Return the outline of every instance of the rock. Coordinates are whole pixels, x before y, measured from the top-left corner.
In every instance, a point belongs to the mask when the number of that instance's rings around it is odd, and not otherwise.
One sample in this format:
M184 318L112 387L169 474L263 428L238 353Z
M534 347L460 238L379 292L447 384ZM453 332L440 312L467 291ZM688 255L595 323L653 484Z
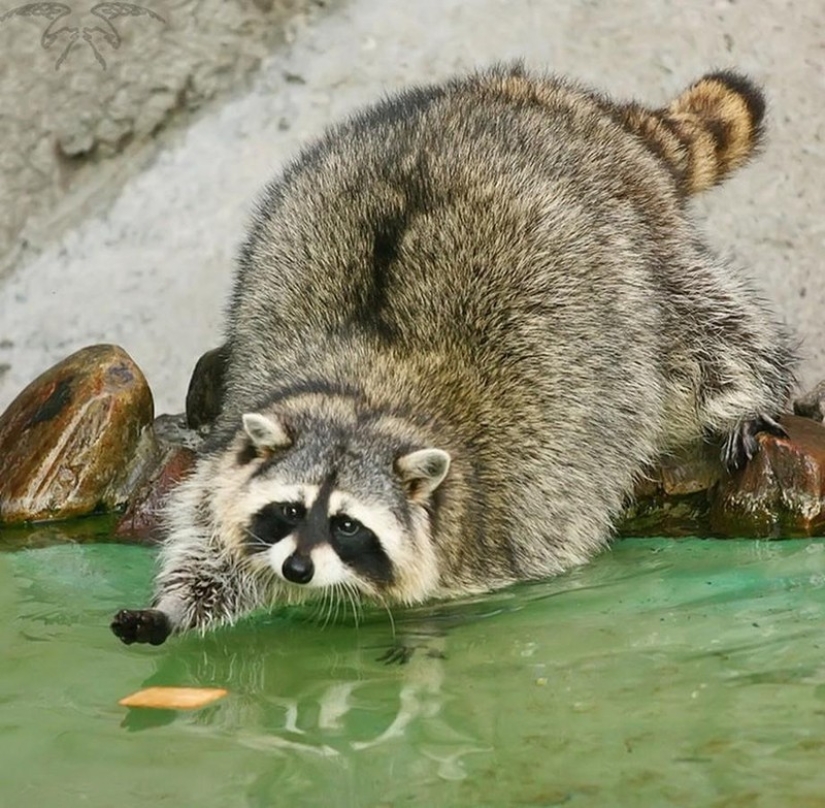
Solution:
M162 415L157 418L151 432L155 447L154 463L133 491L126 510L115 527L114 534L118 538L144 542L153 542L159 540L161 535L161 513L167 498L173 487L191 472L197 456L196 450L201 441L200 435L185 428L185 416Z
M638 484L633 501L628 504L617 527L620 536L653 536L782 537L825 535L825 426L798 416L784 415L780 420L788 432L787 440L764 433L758 436L760 449L745 468L730 476L719 461L717 447L705 444L665 459Z
M661 462L659 469L662 491L667 495L673 497L687 495L709 490L726 474L721 462L719 447L711 443L701 443L683 449L680 453L664 457Z
M680 453L662 458L659 466L652 470L637 484L633 501L628 504L618 527L618 534L628 536L681 536L706 534L709 528L708 512L709 508L708 493L716 484L725 472L719 458L719 448L707 443L684 448Z
M211 425L219 414L223 403L225 368L228 356L227 347L224 345L204 353L197 362L192 375L186 397L186 422L191 429L199 429Z
M184 413L174 415L164 414L157 417L153 425L153 432L158 442L162 445L182 446L197 453L203 443L203 436L187 426L187 419Z
M796 415L814 419L821 422L825 421L825 379L817 385L817 386L807 393L795 400L793 404L793 408Z
M658 490L655 494L639 496L627 505L616 527L616 534L621 537L680 537L708 535L708 499L706 491L685 495L669 496Z
M760 450L744 469L721 484L713 495L710 511L710 526L713 533L730 536L782 537L822 535L825 531L825 426L805 418L788 415L779 419L789 434L787 439L764 433L759 435Z
M143 374L122 348L110 345L97 345L80 350L42 374L23 390L0 418L0 522L7 523L67 518L120 506L124 500L123 480L131 471L128 461L138 447L143 429L153 420L153 398Z
M192 450L180 446L174 447L170 446L162 453L160 461L153 474L136 491L125 512L115 527L114 533L116 537L139 541L154 542L161 538L161 518L163 507L170 492L176 484L191 472L197 457Z

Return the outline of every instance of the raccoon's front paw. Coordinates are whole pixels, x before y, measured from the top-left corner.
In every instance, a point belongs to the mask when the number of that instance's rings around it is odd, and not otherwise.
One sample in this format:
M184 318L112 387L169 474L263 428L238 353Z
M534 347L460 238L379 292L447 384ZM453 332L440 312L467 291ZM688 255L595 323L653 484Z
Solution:
M758 451L759 446L756 436L761 432L767 432L778 437L787 437L787 431L773 418L766 415L760 415L755 418L743 421L727 437L722 448L722 460L729 472L733 472L743 467Z
M163 644L172 631L171 623L164 612L154 609L145 609L143 610L121 610L115 616L110 626L112 631L124 643L128 645L136 642L157 645Z

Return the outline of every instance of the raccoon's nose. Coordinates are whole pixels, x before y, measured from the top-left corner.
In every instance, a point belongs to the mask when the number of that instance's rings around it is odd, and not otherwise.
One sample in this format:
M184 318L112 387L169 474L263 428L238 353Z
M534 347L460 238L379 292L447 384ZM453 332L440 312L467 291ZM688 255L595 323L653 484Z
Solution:
M314 572L314 566L312 561L309 557L295 554L291 554L284 562L282 566L282 572L284 576L288 581L299 584L306 584L312 579Z

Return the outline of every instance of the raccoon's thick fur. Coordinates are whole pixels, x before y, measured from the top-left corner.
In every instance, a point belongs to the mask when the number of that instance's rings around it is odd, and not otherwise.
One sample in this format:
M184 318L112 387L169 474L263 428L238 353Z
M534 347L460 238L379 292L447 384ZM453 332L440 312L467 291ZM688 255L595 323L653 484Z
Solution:
M226 401L208 449L168 505L169 528L152 608L118 613L112 627L124 641L162 642L171 631L207 627L274 603L331 598L410 604L553 575L586 561L607 544L613 520L643 469L662 453L703 438L719 440L727 464L737 466L754 452L759 429L781 430L772 417L783 408L792 384L794 358L789 335L749 285L703 245L686 209L689 195L720 182L759 146L764 106L760 92L749 80L733 73L708 74L662 110L615 102L564 80L537 76L516 65L402 93L331 129L267 188L242 254L229 312Z

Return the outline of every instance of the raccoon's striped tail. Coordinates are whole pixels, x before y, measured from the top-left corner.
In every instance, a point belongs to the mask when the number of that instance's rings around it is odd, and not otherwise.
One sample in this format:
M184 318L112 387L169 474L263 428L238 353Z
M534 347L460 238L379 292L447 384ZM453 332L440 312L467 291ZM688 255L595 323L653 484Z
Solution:
M700 192L721 182L733 171L745 163L759 145L763 132L762 124L765 110L765 102L761 91L751 80L735 72L725 71L703 76L663 109L650 110L631 103L620 110L625 125L640 136L664 161L672 171L682 192L688 194Z

